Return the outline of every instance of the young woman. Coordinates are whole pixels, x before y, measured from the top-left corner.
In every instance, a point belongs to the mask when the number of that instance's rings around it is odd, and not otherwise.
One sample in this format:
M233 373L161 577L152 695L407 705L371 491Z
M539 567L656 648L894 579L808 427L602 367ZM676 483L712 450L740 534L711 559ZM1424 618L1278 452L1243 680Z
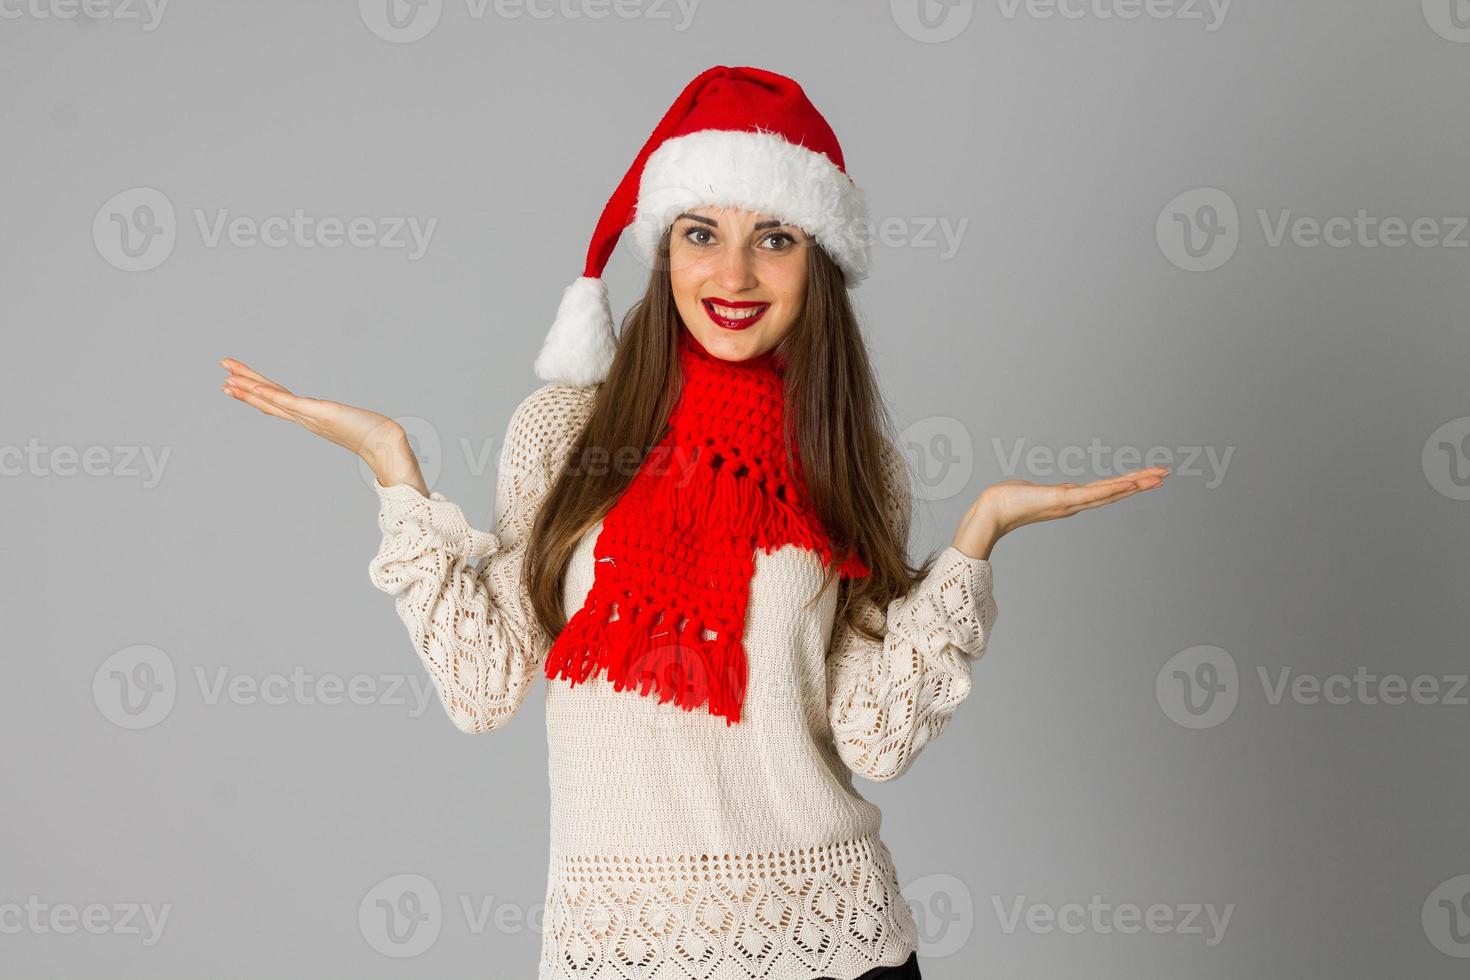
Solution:
M915 569L906 559L912 496L906 460L894 441L847 291L867 274L866 204L847 174L835 136L793 80L759 69L714 67L691 82L661 121L604 210L582 276L567 289L535 367L545 382L513 412L500 458L493 532L472 528L457 505L427 488L400 426L368 410L296 395L238 361L225 359L227 394L360 453L378 476L382 546L370 567L374 584L391 595L452 721L467 734L492 731L512 719L538 673L544 674L551 796L551 846L539 980L704 977L713 980L869 980L919 977L917 929L880 830L881 812L853 787L853 774L877 781L900 776L964 701L996 616L989 557L996 540L1018 527L1098 507L1163 484L1159 467L1080 486L1006 481L986 489L967 510L949 546ZM601 272L625 226L653 272L615 337Z

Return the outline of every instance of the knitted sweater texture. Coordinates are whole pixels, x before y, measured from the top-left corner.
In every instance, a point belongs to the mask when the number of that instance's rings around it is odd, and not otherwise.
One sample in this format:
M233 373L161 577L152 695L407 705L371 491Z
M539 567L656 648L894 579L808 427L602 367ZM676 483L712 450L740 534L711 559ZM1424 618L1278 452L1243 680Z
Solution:
M940 734L971 689L971 665L984 654L996 615L990 563L947 546L921 584L883 609L867 603L859 615L885 638L873 641L836 621L837 580L805 609L822 584L823 560L810 551L790 545L756 556L745 626L748 681L740 723L620 690L599 676L575 685L543 678L551 803L550 856L538 980L850 980L875 967L900 965L919 947L915 920L902 894L892 856L879 835L881 811L854 789L853 775L884 782L905 773L923 746ZM369 566L372 582L390 594L452 722L464 733L486 733L507 724L527 697L552 642L535 617L521 566L537 511L587 419L597 388L547 384L522 401L511 417L499 463L493 532L475 529L455 502L402 485L378 489L381 547ZM901 542L908 538L912 502L907 464L897 448L886 444L882 476L891 524ZM568 570L562 596L567 616L581 607L592 585L598 524L580 541Z

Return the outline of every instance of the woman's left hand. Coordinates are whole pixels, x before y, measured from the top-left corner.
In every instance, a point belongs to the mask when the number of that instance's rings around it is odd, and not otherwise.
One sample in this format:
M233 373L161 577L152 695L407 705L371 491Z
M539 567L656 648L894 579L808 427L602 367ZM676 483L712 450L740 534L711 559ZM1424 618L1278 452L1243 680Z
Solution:
M1085 484L1068 483L1044 485L1017 479L1006 480L988 487L967 511L953 540L952 545L973 558L988 559L995 542L1014 529L1028 524L1068 517L1078 512L1118 501L1139 492L1162 486L1168 471L1166 467L1151 467Z

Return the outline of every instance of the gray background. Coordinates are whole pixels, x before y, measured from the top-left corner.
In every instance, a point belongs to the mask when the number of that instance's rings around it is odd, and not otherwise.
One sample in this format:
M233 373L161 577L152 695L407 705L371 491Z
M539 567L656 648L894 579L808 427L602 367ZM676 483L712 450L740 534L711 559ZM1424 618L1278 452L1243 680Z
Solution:
M1257 213L1447 219L1468 214L1470 30L1435 32L1456 0L1238 0L1223 19L1064 17L995 0L929 8L936 35L915 26L913 4L801 3L630 4L602 19L574 0L540 18L445 0L435 28L413 43L382 39L354 3L170 4L151 30L142 7L61 20L65 0L28 0L0 21L4 334L0 421L7 561L0 568L4 640L0 974L19 977L529 977L534 971L546 869L544 678L510 728L468 739L406 689L428 684L388 599L368 584L377 502L350 455L220 395L218 357L234 354L301 391L411 417L436 484L483 527L491 520L495 463L510 410L538 384L530 365L607 196L678 89L709 64L755 64L795 76L834 126L876 218L894 220L857 300L889 402L923 476L913 554L944 546L969 501L999 478L1094 479L1116 471L1110 456L1078 477L1007 461L1013 447L1207 447L1230 462L1218 481L1205 463L1115 507L1017 531L994 552L1000 618L969 702L900 782L858 786L885 810L884 832L925 933L925 977L1464 977L1470 943L1455 941L1439 898L1460 899L1470 867L1465 704L1272 702L1258 673L1464 675L1467 505L1451 476L1465 469L1468 248L1270 245ZM438 219L428 250L209 245L194 217L291 215ZM1108 904L1234 906L1221 942L1203 920L1164 933L1005 927L1013 903L1055 909L1099 895ZM1217 187L1238 207L1238 250L1213 272L1185 271L1156 223L1176 194ZM423 875L443 902L435 939L411 959L378 951L369 899L397 874ZM108 201L133 188L156 188L176 210L174 247L154 269L120 270ZM1239 669L1229 714L1195 730L1172 719L1172 656L1215 646ZM213 691L300 672L367 690L361 704ZM645 274L623 245L607 275L619 318ZM132 729L118 677L149 682L166 706ZM157 942L123 919L128 902L169 911ZM49 917L98 902L99 935ZM157 481L130 453L169 451ZM927 226L964 227L957 250ZM136 657L175 675L137 673Z

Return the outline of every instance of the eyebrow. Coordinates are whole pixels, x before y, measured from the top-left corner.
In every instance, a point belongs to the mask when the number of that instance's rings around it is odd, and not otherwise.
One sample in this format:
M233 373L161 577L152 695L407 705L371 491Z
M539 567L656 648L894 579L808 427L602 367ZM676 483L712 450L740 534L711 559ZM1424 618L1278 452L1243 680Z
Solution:
M703 223L712 227L718 227L718 222L713 219L688 213L681 213L674 219L677 220L686 218L695 221ZM768 228L785 226L787 222L776 220L771 220L758 223L754 226L754 230L758 230Z

